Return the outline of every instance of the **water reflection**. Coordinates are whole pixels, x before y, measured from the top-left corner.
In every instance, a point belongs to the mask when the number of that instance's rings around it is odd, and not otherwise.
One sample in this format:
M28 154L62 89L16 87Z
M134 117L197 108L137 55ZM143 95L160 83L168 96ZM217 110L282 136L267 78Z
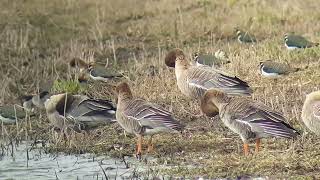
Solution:
M114 159L102 156L95 156L91 154L71 155L66 155L62 153L56 154L46 154L42 149L36 149L30 150L30 144L25 142L18 145L13 145L6 149L2 149L0 160L0 179L7 179L11 178L16 179L106 179L106 177L113 179L116 177L119 179L125 179L134 177L137 172L144 170L137 165L131 165L131 167L127 167L127 164L120 159ZM138 163L135 159L131 158L125 159L133 164Z

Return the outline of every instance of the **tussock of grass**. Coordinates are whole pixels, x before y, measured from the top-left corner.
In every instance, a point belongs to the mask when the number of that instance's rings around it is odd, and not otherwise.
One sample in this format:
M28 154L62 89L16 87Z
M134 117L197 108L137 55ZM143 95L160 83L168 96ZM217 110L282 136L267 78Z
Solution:
M158 158L154 165L170 164L170 168L162 169L156 172L186 177L203 176L211 177L266 176L273 178L320 178L319 137L308 133L300 119L301 108L306 94L319 88L320 80L319 62L320 52L318 48L288 52L283 45L284 33L293 31L306 36L316 42L320 40L318 33L320 26L314 20L319 18L318 9L320 5L316 0L298 1L254 1L236 0L220 1L194 0L178 1L130 1L124 0L110 1L96 0L70 1L56 0L48 2L30 1L0 1L0 77L0 104L17 103L17 97L23 94L37 93L46 83L55 81L52 92L84 93L96 98L117 99L110 87L118 82L102 83L92 83L85 89L75 80L63 80L74 76L67 66L69 60L74 57L81 57L114 67L124 72L126 80L132 88L134 95L159 104L172 112L176 118L186 125L186 131L181 135L155 135L156 151L152 156ZM295 141L272 139L263 140L262 152L246 157L242 156L242 141L217 119L212 120L205 117L196 118L199 111L198 104L183 96L177 88L174 71L164 66L164 56L168 50L176 47L182 48L190 58L194 51L211 52L221 49L227 52L231 63L221 68L248 82L254 89L253 98L266 104L284 113L290 123L303 134ZM121 128L116 124L98 129L86 134L71 134L67 142L52 132L44 112L40 112L40 116L20 123L19 127L9 126L1 127L0 140L33 140L42 139L49 143L48 152L61 151L71 153L90 152L118 157L134 154L135 140L132 136L125 137ZM274 82L259 75L257 67L260 61L273 59L304 69ZM259 42L253 46L238 43L232 31L236 25L253 33ZM154 65L159 73L152 77L146 74L150 65Z
M64 93L79 94L84 93L86 90L86 85L81 85L79 81L75 80L55 80L52 87L52 91L56 93Z

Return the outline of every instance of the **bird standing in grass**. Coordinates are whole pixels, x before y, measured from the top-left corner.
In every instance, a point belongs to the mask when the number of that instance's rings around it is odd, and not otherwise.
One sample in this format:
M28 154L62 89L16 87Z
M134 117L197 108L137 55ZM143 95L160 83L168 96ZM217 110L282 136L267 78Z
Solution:
M126 132L137 135L138 140L137 141L136 154L138 158L141 158L142 150L142 143L144 135L151 135L150 139L148 142L148 152L153 151L152 135L162 133L166 133L181 131L183 127L179 122L172 117L171 113L159 106L155 104L150 103L142 99L134 98L130 89L127 83L120 83L116 88L118 95L118 99L116 117L119 124L124 128Z
M114 71L115 70L107 69L107 68L103 66L97 65L94 63L87 63L83 60L78 58L73 58L69 63L69 65L73 68L79 68L81 73L87 72L89 75L91 79L99 81L107 81L112 79L119 78L123 77L123 75ZM86 79L82 77L83 75L82 73L81 76L79 78L80 81Z
M237 38L240 43L256 43L257 41L255 37L247 32L243 31L238 28L235 28L235 33L236 31Z
M319 43L314 43L309 41L303 37L299 35L297 35L290 33L286 33L284 37L285 45L286 46L288 50L292 50L300 48L309 48L314 47L319 45Z
M94 65L90 65L88 70L89 72L90 77L94 80L105 81L111 80L112 79L119 78L123 77L123 75L115 72L116 71L107 70L104 66Z
M307 95L302 110L302 119L304 123L310 130L318 135L320 135L320 91L316 91Z
M212 89L207 91L201 101L201 106L202 112L211 117L218 113L220 118L227 127L239 135L244 143L244 154L247 155L249 154L249 147L248 142L255 140L256 142L255 151L258 152L259 151L260 141L261 138L272 137L293 138L298 135L297 131L284 121L286 120L281 113L275 111L263 104L244 97L231 97L221 91L214 89Z
M228 75L225 73L216 69L206 66L199 66L191 65L189 61L186 58L182 50L178 49L174 49L167 54L165 58L165 62L167 66L175 68L175 72L178 86L181 92L185 95L191 98L200 100L206 90L213 88L219 89L229 94L236 95L251 95L252 91L247 83L236 77Z
M224 51L219 50L217 51L216 51L214 56L209 54L204 54L194 53L194 62L195 62L197 66L204 66L202 65L213 67L220 67L221 65L230 63L230 62L227 58Z
M22 105L25 110L30 111L30 112L34 110L34 105L32 101L33 96L31 95L26 95L24 96L23 96L20 98L22 102Z
M265 77L272 78L278 78L293 72L296 72L300 70L300 68L293 68L286 64L275 62L270 60L266 60L268 61L260 62L259 66L261 75Z
M45 106L47 114L49 120L53 126L63 132L66 129L72 129L76 131L87 130L111 123L116 121L115 116L116 109L109 100L91 99L86 96L80 95L72 95L63 93L65 94L62 94L53 95L45 102Z
M26 109L21 107L22 106L12 105L8 105L4 106L1 106L0 109L0 124L4 123L2 124L6 125L15 124L17 120L22 120L27 117L27 113ZM33 115L32 113L31 115Z

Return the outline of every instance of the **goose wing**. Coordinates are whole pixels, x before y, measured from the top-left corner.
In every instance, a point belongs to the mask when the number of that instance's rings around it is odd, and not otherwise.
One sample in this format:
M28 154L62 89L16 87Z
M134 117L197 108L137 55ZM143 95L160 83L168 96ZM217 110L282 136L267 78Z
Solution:
M298 135L297 131L284 121L286 120L281 113L275 111L261 103L253 102L250 100L246 100L240 99L237 101L236 99L234 102L229 108L229 109L233 115L232 119L249 126L253 132L265 134L271 136L275 136L279 137L290 138L294 137Z
M212 88L216 88L225 92L229 94L239 95L240 94L245 95L249 95L253 92L252 91L247 83L235 76L231 76L227 75L224 73L215 69L208 67L192 67L188 72L187 82L189 86L204 90L207 90Z
M180 123L172 117L171 113L159 106L154 104L149 103L141 99L134 99L129 105L130 108L126 108L124 112L124 115L131 119L135 120L136 121L143 127L145 127L149 129L162 128L166 127L167 128L174 130L181 130L182 127Z
M97 99L90 99L86 97L85 97L76 102L74 102L72 106L73 106L72 111L68 112L68 116L78 120L79 121L83 122L88 121L116 121L115 118L115 113L116 109L113 105L111 101L107 100Z

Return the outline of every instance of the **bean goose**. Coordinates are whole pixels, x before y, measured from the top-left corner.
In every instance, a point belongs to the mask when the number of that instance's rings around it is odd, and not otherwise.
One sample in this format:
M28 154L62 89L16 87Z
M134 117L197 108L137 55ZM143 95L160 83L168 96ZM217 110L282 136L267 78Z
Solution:
M181 131L182 125L178 121L174 119L170 112L155 104L150 103L142 99L134 98L129 87L127 83L121 83L117 86L118 100L116 116L118 123L129 133L134 134L138 137L136 153L137 157L141 157L142 149L142 139L144 135L151 135L151 137L148 143L148 152L153 151L152 139L152 135L156 134L161 133L170 132Z
M178 86L181 92L185 95L191 98L196 99L200 99L205 92L207 90L211 88L217 88L229 94L236 95L251 95L252 91L247 83L238 78L234 76L230 76L223 72L217 70L213 68L206 66L195 66L190 64L187 60L182 50L178 49L173 49L175 50L170 51L165 58L165 62L167 66L175 68L175 72Z
M319 135L320 135L320 91L316 91L307 95L302 110L302 119L305 125L313 132Z
M224 92L214 89L212 89L207 91L202 99L201 104L201 108L204 113L208 116L213 116L219 114L220 119L222 120L225 125L235 133L239 135L244 143L244 154L247 155L249 154L249 147L248 143L255 139L256 143L255 151L258 152L260 144L260 139L272 136L277 137L288 138L292 138L298 135L297 131L284 121L286 120L282 114L275 111L263 104L244 97L233 97L227 96Z
M96 99L98 100L88 98L87 96L78 95L60 94L56 94L58 95L53 95L45 102L45 106L47 114L49 120L55 127L62 131L66 129L72 129L78 132L82 130L89 130L93 128L111 123L116 121L115 114L116 108L112 105L110 101L106 100Z

